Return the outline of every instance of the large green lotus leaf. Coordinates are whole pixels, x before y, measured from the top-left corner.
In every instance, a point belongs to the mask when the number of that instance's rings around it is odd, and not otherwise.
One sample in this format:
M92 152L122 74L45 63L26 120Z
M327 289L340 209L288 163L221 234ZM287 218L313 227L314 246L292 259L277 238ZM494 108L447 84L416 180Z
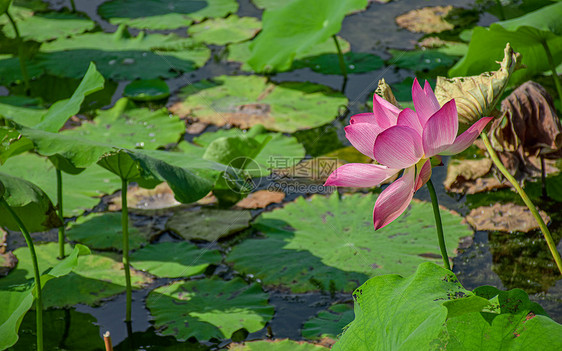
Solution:
M545 39L553 34L547 34L550 32L556 35L562 35L562 25L560 18L562 15L562 2L558 1L558 2L529 13L523 16L508 20L499 22L496 23L508 30L516 31L518 29L525 26L534 28L536 31L537 39Z
M307 58L311 59L315 57L331 57L331 55L337 55L337 49L332 38L329 38L324 41L303 49L302 52L296 54L294 60L293 65L285 70L290 70L298 68L297 65L300 65L300 68L306 67ZM247 41L245 42L238 43L227 45L228 53L227 60L233 62L239 62L243 63L241 67L242 71L254 72L247 62L251 58L252 54L250 49L251 41ZM350 52L350 43L341 37L337 36L338 43L343 54ZM339 68L339 62L335 64ZM282 70L278 70L279 73Z
M166 224L166 228L173 231L187 240L202 240L211 242L248 228L251 217L250 211L242 210L230 210L202 208L198 210L190 210L181 212L177 212L170 218Z
M316 44L323 42L340 31L342 21L346 14L365 8L367 4L367 0L350 0L346 1L334 0L294 0L285 6L266 10L263 15L263 29L250 46L253 56L247 61L253 69L258 72L284 70L288 69L297 54Z
M234 332L242 328L251 333L262 329L273 316L274 308L268 305L268 295L262 291L261 287L255 283L249 285L240 278L236 278L229 281L224 281L217 279L207 279L173 283L173 284L157 288L148 295L146 303L154 319L155 327L160 328L163 335L173 335L179 340L186 340L193 337L199 340L222 339L230 338Z
M342 74L339 64L339 58L337 54L323 54L323 55L308 57L293 62L292 69L305 68L307 67L316 72L327 74ZM349 52L343 55L346 67L347 74L357 73L355 74L370 72L378 69L384 66L383 60L378 56L372 54Z
M43 311L44 345L45 350L59 350L62 348L68 350L97 351L104 350L104 344L102 339L99 335L100 329L96 318L90 314L79 312L74 309L52 309ZM20 332L20 339L11 350L18 351L36 350L36 330L35 311L30 311L25 316L21 325Z
M226 18L219 18L206 20L205 22L190 26L187 31L188 34L196 40L206 43L216 45L225 45L229 43L234 43L243 41L254 37L261 28L261 23L257 18L251 17L243 17L241 18L236 15L232 15Z
M284 340L261 340L246 342L242 344L232 344L229 348L230 351L323 351L328 349L324 346L312 344L301 341L301 342L286 339Z
M131 263L134 268L144 271L159 277L170 278L188 277L203 273L210 264L218 264L222 259L220 252L216 250L200 249L196 246L187 242L163 242L149 245L131 254Z
M60 12L40 12L23 17L19 20L16 20L20 34L25 39L30 39L40 42L55 39L59 37L65 37L80 34L84 32L92 30L95 26L95 22L84 16L79 14ZM15 34L12 26L5 23L2 30L7 37L11 38L15 38ZM7 21L0 20L0 24Z
M7 278L8 283L4 280L0 280L0 296L3 303L3 307L0 311L0 348L5 349L18 341L18 330L26 313L32 306L34 299L35 283L31 280L23 280L17 283L12 282ZM82 245L78 245L73 249L72 253L63 260L54 262L55 267L49 267L48 273L41 276L41 286L43 287L49 280L67 275L77 266L79 255L86 255L90 254L90 250Z
M2 193L4 199L14 212L23 222L27 230L32 232L37 231L42 231L61 226L62 224L57 215L53 204L45 192L38 186L24 179L5 173L0 173L0 182L2 185ZM0 225L14 231L21 231L16 221L4 206L0 206ZM1 171L6 172L6 166L4 165Z
M466 311L448 319L446 324L448 336L446 343L447 350L457 350L470 351L482 350L482 344L488 350L527 350L531 349L554 350L562 350L562 326L548 317L541 306L534 302L530 301L528 295L523 290L515 289L508 291L502 291L489 285L474 290L475 294L491 301L484 311ZM451 316L451 309L463 310L455 305L461 305L462 300L452 301L447 307Z
M124 90L123 95L135 101L156 101L161 100L166 98L170 95L170 91L168 86L166 82L160 79L152 79L150 80L136 80L128 84L127 85Z
M317 195L309 199L300 198L284 207L261 215L253 225L266 236L262 239L250 239L233 248L227 259L237 271L252 274L263 281L264 285L288 288L295 292L303 292L320 289L342 291L351 291L369 277L390 273L411 274L421 262L441 262L435 229L432 206L428 203L414 201L402 216L386 227L374 232L372 220L372 210L376 197L357 194L345 197L340 201L335 194L329 197ZM442 210L442 217L449 257L454 257L454 251L460 238L473 234L462 221L461 216Z
M20 83L25 82L21 73L20 62L18 57L14 57L11 55L0 54L0 84L5 85L9 85L13 83ZM45 70L42 65L34 61L26 61L26 67L28 71L28 75L30 79L35 79L39 77L45 73Z
M320 312L314 317L305 322L302 328L302 336L307 339L321 339L325 337L336 339L338 335L340 335L345 327L346 326L353 321L354 317L353 307L346 304L336 304Z
M183 100L172 106L171 110L181 116L189 116L221 126L229 124L247 128L260 123L270 130L286 132L293 132L300 129L306 129L326 124L336 117L340 106L347 104L347 99L340 93L336 92L325 86L309 83L286 82L279 84L268 83L266 78L255 76L218 76L211 81L205 80L189 85L181 90L179 98Z
M17 130L4 126L0 128L0 166L9 158L30 150L34 147L32 142L28 139L24 138L21 138L21 134Z
M415 273L405 278L395 274L381 276L370 279L354 292L355 308L355 319L346 329L337 343L333 346L332 350L374 351L379 350L434 350L434 343L439 341L448 312L444 304L449 301L473 295L462 287L453 273L432 263L423 263L418 268ZM478 301L474 303L481 308Z
M501 22L492 24L489 29L475 26L469 45L468 53L453 67L449 71L449 76L464 76L477 75L483 72L497 70L497 62L503 57L503 49L508 42L515 52L519 52L522 56L522 63L528 68L516 71L512 75L510 83L514 85L527 80L534 75L551 69L550 68L542 42L547 44L551 52L554 65L559 65L562 61L562 36L553 34L552 32L542 30L548 28L555 30L557 34L562 34L557 21L562 15L562 2L544 8L539 11L550 8L553 13L554 17L550 14L544 13L545 20L537 22L537 17L533 16L527 18L532 19L524 22L517 20L506 21L506 27L502 26Z
M127 101L125 99L118 102L112 109L106 110L100 110L97 117L90 123L84 123L79 127L61 132L62 136L70 136L80 140L89 140L125 148L139 148L151 150L177 142L185 131L185 123L175 116L171 116L165 108L153 111L146 108L136 108L132 106L124 107Z
M91 305L96 305L104 299L121 293L125 291L125 279L121 259L109 255L91 254L78 257L78 264L70 274L47 282L44 287L43 298L45 308L70 306L80 303ZM20 284L26 280L33 278L33 272L31 259L29 251L26 247L15 249L14 253L18 259L18 265L7 277L0 279L0 291L13 284ZM49 243L35 246L39 266L42 271L58 264L58 243ZM150 278L144 274L131 270L131 279L134 289L150 282ZM70 251L71 247L67 245L66 250Z
M190 38L183 38L173 34L148 34L140 33L135 37L131 37L123 26L114 33L97 32L85 34L69 38L63 38L41 44L41 52L37 58L50 74L75 78L80 77L90 61L96 62L99 70L106 78L117 80L124 80L166 78L172 78L183 72L191 71L203 65L210 56L210 49Z
M121 213L93 213L86 216L79 217L75 222L70 224L67 235L70 240L79 242L84 244L91 248L98 249L116 249L122 251L123 238L122 234ZM136 228L129 222L129 247L133 250L148 242L149 230L146 228Z
M74 216L82 214L85 210L90 209L97 205L100 201L101 196L111 193L120 188L121 183L120 180L102 168L98 167L90 167L83 172L77 175L62 174L64 197L63 207L65 215ZM38 185L46 192L50 199L56 199L56 174L55 169L51 162L46 159L33 154L24 154L8 159L2 167L2 172L21 177Z
M193 0L185 1L163 0L113 0L102 4L98 9L99 14L113 24L126 24L132 27L159 30L174 29L187 26L194 22L199 22L206 18L212 18L223 17L230 13L235 13L239 7L235 0Z
M82 80L70 98L58 101L47 110L36 108L5 104L0 104L0 114L6 118L10 119L21 125L51 132L57 132L65 123L70 117L76 114L80 111L80 107L86 97L87 96L104 88L104 77L98 72L94 63L90 62L87 70Z
M252 157L252 164L256 164L259 169L259 175L264 176L270 175L270 169L275 169L291 167L299 163L305 157L305 150L302 144L299 143L295 137L284 136L282 133L268 133L260 126L255 126L246 132L239 129L233 128L226 130L219 130L215 132L208 132L192 139L197 144L206 148L216 140L225 137L237 137L246 135L254 139L263 146L258 154ZM193 148L187 148L185 143L180 143L179 148L185 148L187 153ZM249 157L251 155L239 155Z
M183 203L190 203L201 199L211 191L219 173L213 169L199 169L194 166L177 166L165 161L170 157L169 152L153 150L121 150L105 156L97 163L101 166L111 171L122 179L137 182L141 187L148 188L153 188L161 182L167 182L174 194L176 200Z

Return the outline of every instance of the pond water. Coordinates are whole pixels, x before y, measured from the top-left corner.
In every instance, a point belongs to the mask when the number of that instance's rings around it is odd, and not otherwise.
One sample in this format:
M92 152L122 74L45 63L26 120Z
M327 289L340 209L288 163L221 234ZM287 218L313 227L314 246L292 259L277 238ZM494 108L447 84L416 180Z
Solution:
M477 231L455 258L453 269L462 284L468 289L487 284L503 289L525 288L533 300L539 302L554 320L562 323L562 280L557 280L540 232L534 231L526 234ZM152 318L145 304L148 294L157 287L170 283L173 279L157 278L144 288L133 292L132 323L128 325L122 322L125 311L125 294L116 296L95 307L79 304L68 310L55 310L47 312L46 320L57 326L51 335L47 336L52 344L64 349L76 349L82 331L84 344L100 337L106 330L110 330L116 350L137 349L141 350L220 349L229 344L228 340L219 344L178 343L173 337L160 335L154 328ZM416 0L398 0L383 4L374 1L366 11L346 17L339 35L349 42L353 51L376 54L385 60L390 58L388 49L413 49L423 34L411 32L398 28L393 18L414 8L423 6L452 5L460 7L473 7L473 0L448 1L430 0L421 3ZM272 289L268 291L270 305L275 307L275 314L268 327L249 335L248 339L261 339L269 337L302 340L301 329L304 322L336 302L351 303L351 294L322 292L298 294ZM348 111L342 112L340 118L330 124L311 131L295 133L303 140L310 136L317 139L319 145L307 145L307 151L325 148L331 143L349 144L345 138L343 128L349 122L349 116L366 110L366 101L371 97L379 79L384 78L389 84L398 83L415 74L410 70L397 68L392 65L385 65L380 69L362 74L350 74L345 86L345 94L349 100ZM204 79L225 75L241 74L238 64L224 61L224 47L211 45L213 59L195 71L167 80L172 95L182 87ZM434 168L433 179L441 205L464 216L472 209L464 197L447 193L443 186L447 171L448 158L444 157L445 167ZM308 81L325 85L337 90L342 89L343 79L340 75L325 75L306 68L278 74L272 77L275 82ZM100 0L75 0L77 10L87 13L104 31L113 32L118 28L97 15L97 7L106 1ZM34 317L32 310L27 316L22 327L21 340L13 350L28 350L33 341ZM562 219L559 212L559 204L546 202L539 205L552 216L551 227L554 235L560 238ZM238 16L249 16L261 18L261 11L248 0L239 0ZM214 270L205 274L228 278L241 275L222 262ZM7 243L10 250L26 245L17 233L10 233ZM164 230L154 242L181 241L174 233ZM119 100L128 81L119 81L110 105ZM133 216L136 225L158 222L161 218ZM37 240L56 241L56 232L33 234ZM483 14L477 22L484 27L497 19L490 14ZM68 6L68 1L50 0L50 9L59 10ZM429 194L424 186L414 197L429 202ZM285 203L308 194L286 193ZM160 33L172 32L186 37L185 28L171 31L153 31ZM108 201L106 197L94 211L106 209ZM256 237L258 233L247 230L241 237ZM258 188L266 189L271 182L265 179ZM223 243L212 243L213 247L229 247ZM189 141L195 136L186 134L185 139ZM243 276L246 281L253 281L253 277ZM206 131L213 131L218 128L210 126ZM268 211L281 205L268 206ZM263 211L253 210L253 216ZM197 243L201 247L208 247L203 243ZM562 244L558 244L558 251L562 250Z

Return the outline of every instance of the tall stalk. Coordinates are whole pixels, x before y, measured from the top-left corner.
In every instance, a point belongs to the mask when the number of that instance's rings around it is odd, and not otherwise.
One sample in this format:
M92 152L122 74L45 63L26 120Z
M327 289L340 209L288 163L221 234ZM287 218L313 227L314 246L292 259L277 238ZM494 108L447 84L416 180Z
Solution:
M495 0L496 3L499 9L500 16L500 20L502 21L506 20L506 18L503 6L501 2L501 0Z
M482 132L480 135L493 162L506 179L510 182L529 209L536 220L542 232L548 247L561 274L562 274L562 260L560 254L557 250L553 239L544 221L540 215L537 209L523 189L521 187L517 181L509 172L502 163L492 146L486 132Z
M57 190L57 212L60 220L62 224L58 229L59 254L59 259L63 259L65 256L65 228L63 210L63 196L62 173L60 169L56 168Z
M18 53L20 65L20 69L24 80L26 94L28 94L30 89L29 82L29 77L25 60L25 54L23 45L23 41L20 35L20 33L16 23L13 18L7 9L5 13L8 18L12 26L15 33L18 44Z
M435 188L430 178L427 183L427 187L429 191L432 203L438 239L438 241L444 265L449 271L451 268L447 252L445 243L442 223L438 201Z
M37 340L37 351L43 351L43 311L42 292L39 267L33 241L27 229L21 220L9 205L3 197L0 197L0 204L8 211L15 221L24 237L30 252L33 266L34 274L35 286L37 290L36 299L36 318Z
M72 12L76 12L76 8L74 0L70 0L71 8Z
M127 194L128 180L122 178L122 189L121 193L122 203L122 225L123 247L123 263L125 272L126 284L126 315L125 322L131 322L131 309L132 293L130 272L129 257L129 249L128 226L128 217L127 198Z
M332 37L334 41L337 50L339 62L340 69L344 78L344 82L342 86L342 93L345 89L345 87L348 79L346 67L344 57L341 48L337 39L336 35L333 35Z
M552 74L557 91L559 100L562 104L562 84L560 80L556 71L556 67L550 50L548 44L545 39L540 42L543 46Z

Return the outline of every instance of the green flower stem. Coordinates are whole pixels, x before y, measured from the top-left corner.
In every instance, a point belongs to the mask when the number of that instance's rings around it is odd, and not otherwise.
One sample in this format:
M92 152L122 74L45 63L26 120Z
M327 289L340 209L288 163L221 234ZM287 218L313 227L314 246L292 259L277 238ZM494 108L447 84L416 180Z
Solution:
M430 178L427 183L427 187L429 191L432 203L436 225L438 239L439 245L445 268L451 271L451 268L447 252L445 243L442 223L438 201L435 189Z
M126 315L125 322L131 322L131 309L132 293L130 272L129 255L128 221L127 193L128 182L126 179L122 179L122 189L121 193L122 203L122 224L123 246L123 263L125 272L126 284Z
M57 169L56 168L57 190L57 200L58 216L61 221L62 225L58 229L59 254L59 259L63 259L65 256L65 227L64 222L63 209L62 174L61 170Z
M333 35L332 37L334 41L338 54L339 63L342 74L344 78L344 81L347 81L347 72L344 57L337 39L336 35Z
M70 0L71 8L72 12L76 12L76 8L74 0Z
M501 22L502 21L506 20L506 18L503 6L501 2L501 0L495 0L496 3L499 8L500 18Z
M560 255L556 248L556 245L546 225L535 206L521 187L517 181L508 171L501 162L495 151L492 147L486 132L481 133L481 137L492 160L495 165L503 175L512 185L514 187L537 221L556 264L561 274L562 274L562 260Z
M0 204L8 211L15 221L24 237L30 252L34 271L35 286L37 290L36 299L36 318L37 340L37 351L43 351L43 313L42 292L40 274L37 258L33 242L31 237L25 226L21 220L9 205L3 197L0 197Z
M5 13L9 20L14 30L18 44L18 53L20 65L20 68L24 81L26 93L29 93L30 86L29 85L29 77L25 60L25 56L23 44L23 41L21 37L16 23L13 18L7 10Z
M557 91L561 104L562 102L562 84L560 80L556 71L556 67L554 63L552 55L547 42L544 39L541 43L543 46L552 74Z

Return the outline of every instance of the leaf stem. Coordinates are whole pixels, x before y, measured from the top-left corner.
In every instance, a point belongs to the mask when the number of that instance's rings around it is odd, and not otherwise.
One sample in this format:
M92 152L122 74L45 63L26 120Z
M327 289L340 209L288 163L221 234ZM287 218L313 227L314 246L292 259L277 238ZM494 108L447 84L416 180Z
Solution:
M562 275L562 260L550 233L544 221L540 215L537 209L528 196L518 183L516 179L512 176L501 162L495 151L492 147L489 139L486 133L482 132L480 135L493 162L506 179L510 182L529 209L532 214L538 223L550 251L559 270Z
M122 218L121 216L122 224L123 248L123 257L122 261L124 266L126 282L126 315L125 322L131 322L131 304L132 298L131 279L130 275L129 252L128 223L127 191L128 184L128 180L122 177L122 189L121 193L122 205Z
M427 183L427 187L429 191L432 203L435 220L438 239L440 249L445 268L451 271L451 268L447 252L445 243L442 223L438 201L435 188L430 178Z
M502 21L506 20L506 18L503 6L501 2L501 0L495 0L496 3L499 9L500 16L500 20Z
M348 77L344 58L341 48L337 39L336 35L333 35L332 37L334 41L337 50L339 62L340 69L344 78L344 81L342 90L346 89L345 88Z
M59 259L63 259L65 256L65 229L63 211L63 192L62 187L63 189L62 178L62 173L60 169L56 168L57 190L57 206L59 219L61 220L62 225L58 229L59 254Z
M8 18L12 26L15 33L18 44L18 55L20 64L20 68L24 81L26 94L29 94L30 87L29 82L29 77L25 60L25 55L23 45L23 41L20 35L20 33L16 23L13 18L7 9L5 13Z
M71 8L72 12L76 12L76 8L74 0L70 0Z
M43 351L43 311L42 292L40 274L36 253L32 239L28 231L23 223L4 198L0 196L0 204L8 211L15 221L20 229L21 232L24 237L30 252L33 266L34 274L35 286L37 290L36 303L36 317L37 339L37 351Z
M557 91L561 104L562 102L562 84L560 80L556 71L556 67L554 63L552 55L547 42L546 40L542 40L541 43L543 46L552 74Z

